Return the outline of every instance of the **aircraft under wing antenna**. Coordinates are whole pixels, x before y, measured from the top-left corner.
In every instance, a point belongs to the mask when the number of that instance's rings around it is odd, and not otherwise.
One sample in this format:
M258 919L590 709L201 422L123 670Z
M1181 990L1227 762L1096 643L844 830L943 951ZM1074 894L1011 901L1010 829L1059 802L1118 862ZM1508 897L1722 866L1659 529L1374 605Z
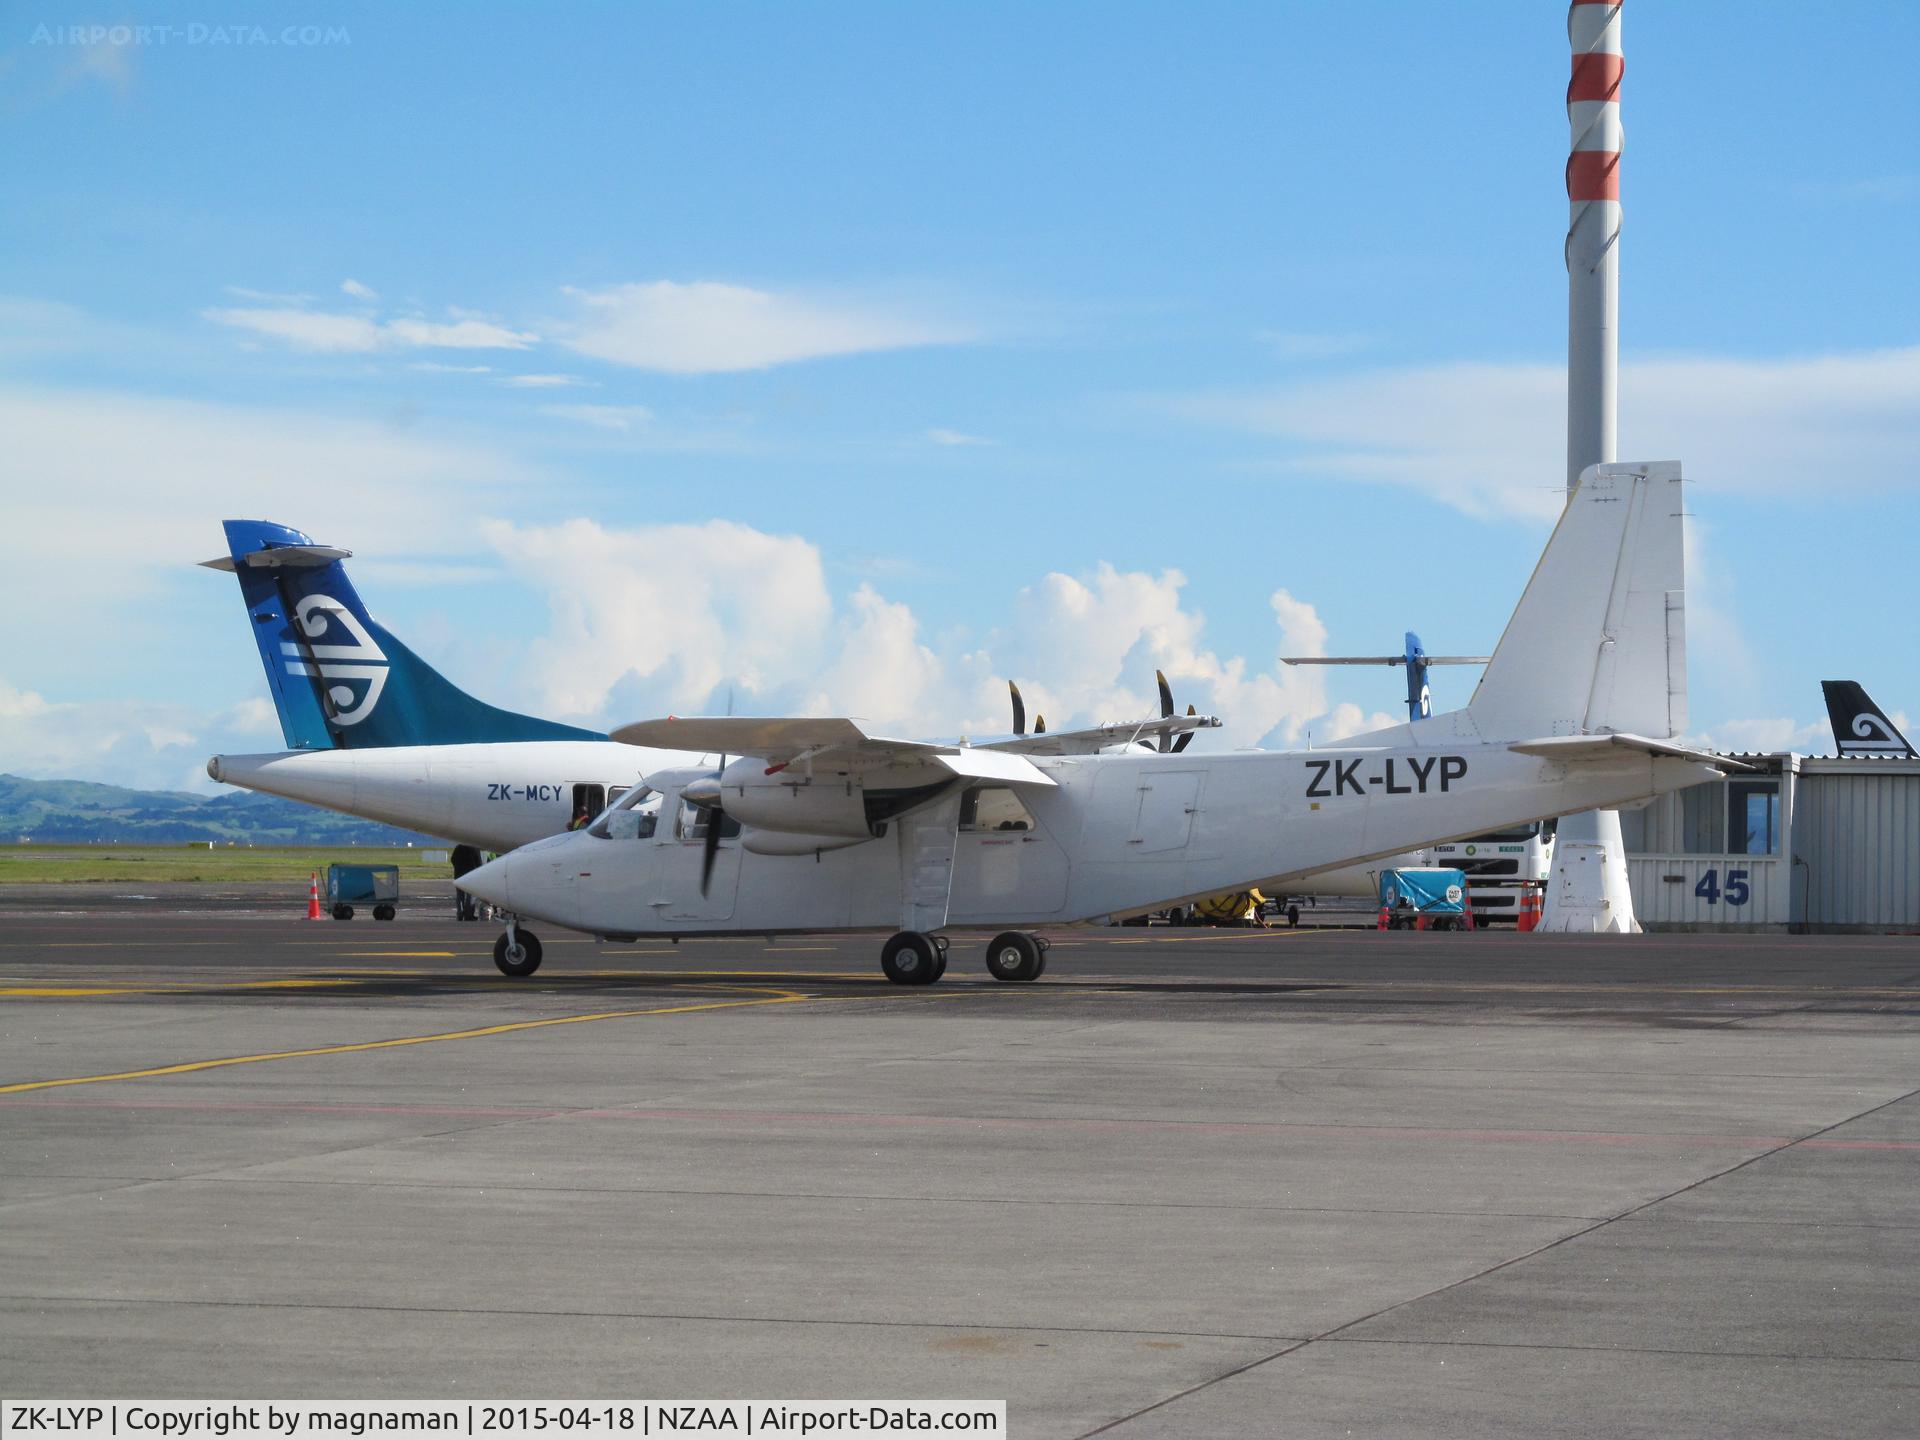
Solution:
M958 775L999 779L1007 782L1051 786L1057 782L1026 760L994 749L872 736L855 721L844 717L670 717L631 724L611 731L611 738L622 743L682 751L750 756L768 761L770 771L800 760L878 765L902 761L938 764Z
M1590 763L1622 758L1630 752L1683 759L1729 771L1748 771L1758 767L1725 756L1673 743L1631 734L1616 733L1602 735L1553 737L1514 743L1507 747L1514 752L1566 763Z

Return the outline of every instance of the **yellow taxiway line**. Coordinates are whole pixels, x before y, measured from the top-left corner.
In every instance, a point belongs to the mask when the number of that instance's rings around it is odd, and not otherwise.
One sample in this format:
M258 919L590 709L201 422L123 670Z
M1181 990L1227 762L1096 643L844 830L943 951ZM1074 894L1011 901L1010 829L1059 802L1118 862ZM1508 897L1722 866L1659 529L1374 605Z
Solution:
M484 1037L543 1028L599 1021L802 1002L814 998L797 992L780 991L759 998L556 1017L499 1024L468 1029L329 1046L194 1061L130 1071L0 1085L0 1096L78 1085L159 1077L240 1065L359 1052Z
M194 984L186 982L155 982L132 985L73 986L35 985L0 986L0 998L75 998L118 995L188 995L210 991L282 990L344 987L359 984L358 979L344 978L293 978Z

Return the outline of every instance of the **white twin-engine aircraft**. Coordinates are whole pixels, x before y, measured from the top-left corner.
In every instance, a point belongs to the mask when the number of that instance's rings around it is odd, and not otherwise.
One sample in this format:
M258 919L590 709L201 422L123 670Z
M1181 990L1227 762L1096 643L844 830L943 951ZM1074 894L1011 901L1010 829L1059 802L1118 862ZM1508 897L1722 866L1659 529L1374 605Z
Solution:
M718 769L654 772L586 829L532 843L479 868L462 882L511 917L494 953L503 973L526 976L539 966L542 949L523 921L545 920L612 939L801 931L893 930L879 957L890 981L923 985L942 976L949 929L996 930L985 959L996 980L1033 981L1046 967L1046 944L1030 928L1126 914L1240 888L1278 889L1310 873L1565 813L1633 805L1720 773L1730 762L1670 742L1686 725L1681 467L1664 463L1592 466L1582 477L1468 706L1307 752L1146 752L1098 731L953 745L878 737L850 719L665 718L613 731L615 741L726 755ZM1140 728L1171 736L1210 722L1171 715Z

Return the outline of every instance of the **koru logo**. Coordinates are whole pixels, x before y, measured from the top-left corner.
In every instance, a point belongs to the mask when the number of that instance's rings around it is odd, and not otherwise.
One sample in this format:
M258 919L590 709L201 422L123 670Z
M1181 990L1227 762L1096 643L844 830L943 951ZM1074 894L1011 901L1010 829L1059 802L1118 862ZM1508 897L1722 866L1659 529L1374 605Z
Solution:
M1856 752L1887 752L1904 755L1907 748L1896 739L1889 723L1879 715L1863 713L1854 718L1850 727L1856 739L1847 747Z
M390 663L363 625L340 602L320 592L303 597L297 604L293 621L309 643L283 642L281 647L289 674L312 677L317 669L332 707L331 722L342 727L357 724L372 712L384 688ZM334 643L319 643L328 638ZM352 643L337 643L342 638Z

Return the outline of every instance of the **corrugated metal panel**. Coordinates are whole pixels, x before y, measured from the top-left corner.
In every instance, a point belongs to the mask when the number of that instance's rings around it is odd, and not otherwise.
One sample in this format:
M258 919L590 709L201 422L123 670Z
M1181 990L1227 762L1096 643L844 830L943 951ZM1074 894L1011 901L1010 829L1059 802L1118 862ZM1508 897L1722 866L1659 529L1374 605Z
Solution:
M1657 854L1628 856L1628 873L1636 917L1648 928L1718 929L1732 927L1785 926L1789 919L1789 865L1781 856Z
M1630 853L1716 855L1729 854L1728 814L1729 781L1715 780L1665 794L1643 808L1621 813L1622 834ZM1778 776L1741 777L1742 783L1780 786ZM1774 849L1779 848L1777 834Z
M1797 789L1793 852L1804 862L1805 916L1809 925L1920 930L1920 773L1859 771L1841 774L1822 771L1803 774Z

